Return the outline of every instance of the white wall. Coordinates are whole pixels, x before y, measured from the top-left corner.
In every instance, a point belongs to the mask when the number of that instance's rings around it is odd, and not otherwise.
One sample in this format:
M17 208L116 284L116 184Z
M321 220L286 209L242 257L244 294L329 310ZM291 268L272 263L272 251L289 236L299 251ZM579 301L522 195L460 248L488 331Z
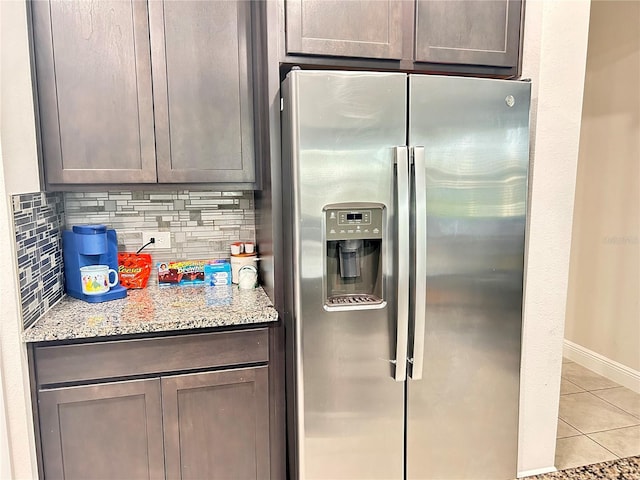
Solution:
M32 86L31 80L26 11L25 0L0 0L0 43L1 47L0 62L0 97L2 101L0 112L0 123L2 131L5 183L8 194L40 191Z
M15 275L0 275L0 300L2 307L2 314L0 318L0 394L2 394L0 418L0 453L2 478L25 479L36 478L35 455L35 445L31 415L30 400L25 347L20 338L22 329ZM14 240L12 234L9 198L5 189L3 168L0 168L0 272L15 272ZM7 470L13 471L10 476L4 476ZM0 167L2 167L2 157L0 157Z
M564 325L571 241L572 220L580 127L590 4L588 0L539 1L527 0L526 5L523 62L523 78L529 77L533 80L532 123L532 161L524 306L523 349L522 359L518 471L519 476L553 470L554 464Z
M0 5L0 273L0 303L2 310L0 321L0 392L2 396L0 418L0 478L27 479L37 478L34 438L25 346L21 339L22 325L18 297L17 276L5 274L16 271L13 232L9 199L10 194L36 191L40 190L37 161L32 93L27 36L25 0L1 0ZM6 428L2 428L2 416L6 422Z
M588 352L593 352L635 371L636 378L640 379L640 81L640 1L599 1L592 4L579 159L565 338Z
M2 370L0 367L0 479L7 479L11 478L11 464L9 446L9 440L6 422L6 415L4 401L4 390L2 378Z

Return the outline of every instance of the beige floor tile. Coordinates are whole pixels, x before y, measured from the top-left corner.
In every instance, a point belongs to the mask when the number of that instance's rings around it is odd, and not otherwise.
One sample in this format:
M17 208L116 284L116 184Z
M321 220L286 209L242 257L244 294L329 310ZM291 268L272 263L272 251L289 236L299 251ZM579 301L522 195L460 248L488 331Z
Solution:
M625 411L635 416L640 418L640 394L637 393L624 387L618 387L609 389L593 391L593 394L599 397Z
M629 427L590 434L588 436L607 449L622 458L640 455L640 426Z
M618 457L586 436L577 436L575 437L565 438L557 440L555 460L555 465L558 470L562 470L601 462L609 460L613 460Z
M636 425L640 425L640 419L629 414L590 393L586 392L560 396L560 402L559 417L582 432L585 433L591 433Z
M562 364L562 377L585 390L591 390L618 387L618 384L601 376L590 370L575 363Z
M558 418L557 434L557 438L565 438L575 436L582 435L582 433L573 427L562 420Z
M561 378L561 387L560 394L562 395L575 393L584 392L584 389L571 382L565 378Z

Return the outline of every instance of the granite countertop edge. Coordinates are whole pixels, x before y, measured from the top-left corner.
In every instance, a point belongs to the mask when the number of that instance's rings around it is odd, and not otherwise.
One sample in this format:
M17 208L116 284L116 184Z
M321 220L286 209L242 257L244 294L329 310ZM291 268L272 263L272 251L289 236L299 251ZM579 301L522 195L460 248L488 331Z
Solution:
M278 315L269 298L261 287L251 290L239 290L237 286L219 287L208 287L200 286L191 288L173 287L162 288L150 287L140 290L129 290L127 298L99 303L91 303L65 296L23 332L23 342L30 343L99 338L146 333L164 333L176 331L252 325L278 321Z

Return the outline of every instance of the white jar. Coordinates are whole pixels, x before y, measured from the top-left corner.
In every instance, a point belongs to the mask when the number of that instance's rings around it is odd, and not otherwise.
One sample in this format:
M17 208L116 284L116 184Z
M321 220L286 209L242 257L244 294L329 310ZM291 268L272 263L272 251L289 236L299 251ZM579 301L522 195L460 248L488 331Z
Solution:
M237 284L239 283L239 278L238 274L241 267L248 265L255 267L257 272L257 256L254 252L254 254L250 254L232 255L230 259L232 274L232 283Z

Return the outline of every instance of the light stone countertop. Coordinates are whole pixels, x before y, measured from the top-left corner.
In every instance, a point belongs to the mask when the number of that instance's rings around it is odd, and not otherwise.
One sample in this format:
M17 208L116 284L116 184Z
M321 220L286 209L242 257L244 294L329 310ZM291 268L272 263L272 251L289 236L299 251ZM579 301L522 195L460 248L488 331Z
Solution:
M34 342L92 338L152 332L167 332L192 329L242 325L277 321L278 316L269 298L261 288L242 290L235 285L226 287L207 287L203 286L181 287L163 287L151 286L145 289L129 290L127 298L99 303L89 303L66 296L23 333L24 342Z

